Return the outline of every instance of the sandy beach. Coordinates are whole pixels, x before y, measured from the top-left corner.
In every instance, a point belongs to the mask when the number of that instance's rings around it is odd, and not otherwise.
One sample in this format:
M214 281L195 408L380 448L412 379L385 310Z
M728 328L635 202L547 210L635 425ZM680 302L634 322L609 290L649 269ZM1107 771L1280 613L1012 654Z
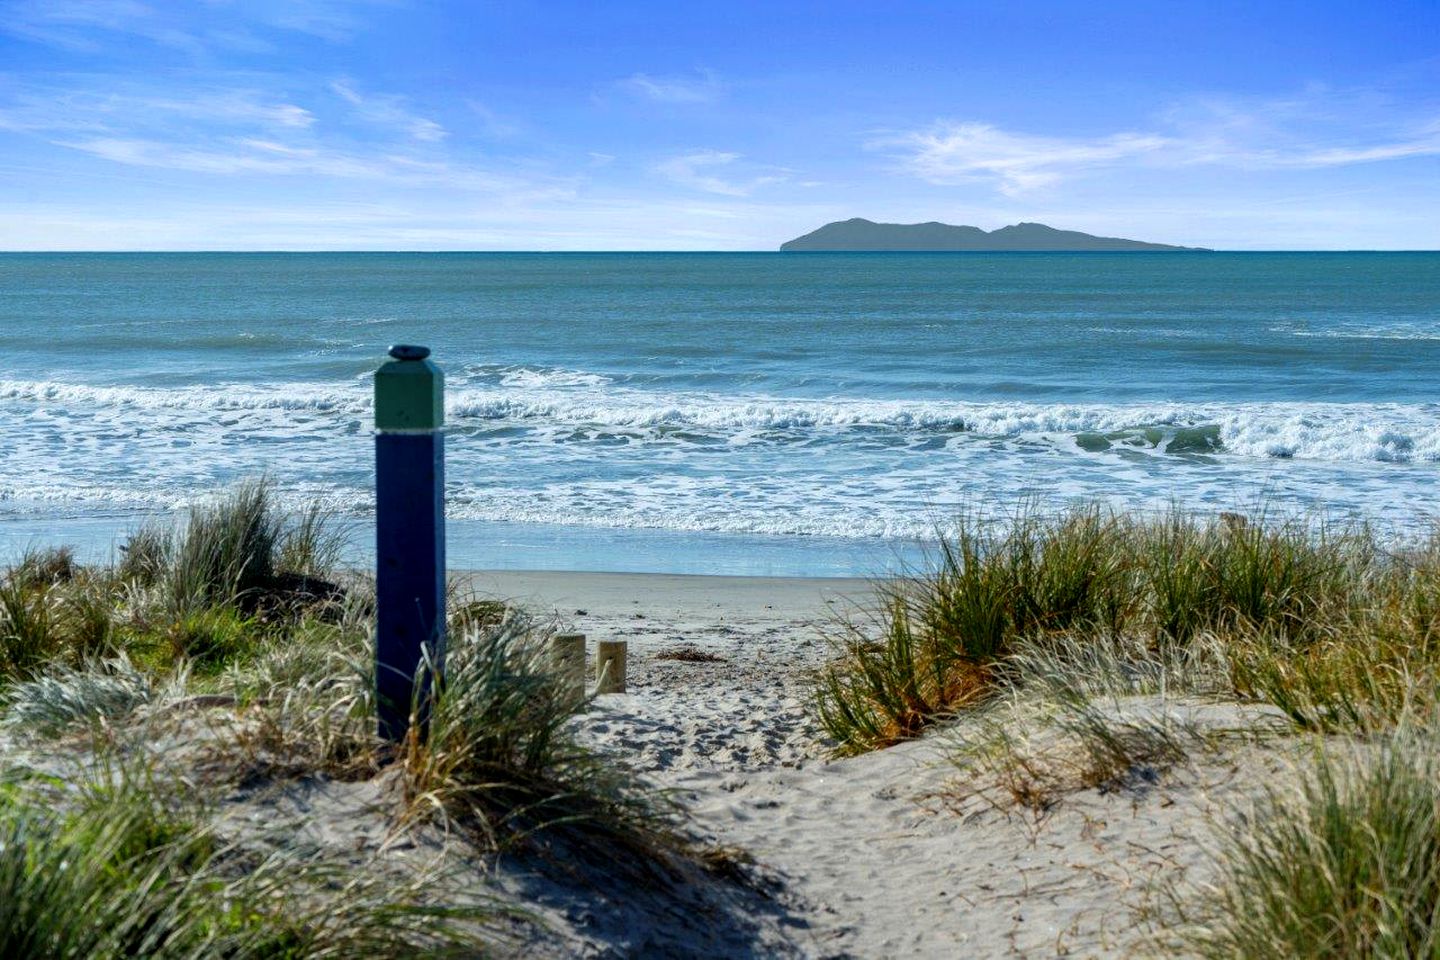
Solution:
M555 620L563 629L586 633L591 656L599 639L626 639L629 656L628 694L602 698L584 726L586 733L615 747L633 768L658 775L695 770L749 771L811 763L824 756L820 735L804 712L805 680L825 654L818 625L865 600L872 586L865 580L716 577L639 574L528 572L470 572L459 575L466 591L480 597L504 599Z
M768 950L815 958L1129 956L1145 945L1141 919L1158 883L1197 867L1212 818L1256 785L1289 769L1285 756L1254 745L1204 753L1162 775L1072 793L1043 814L999 803L976 784L955 784L959 771L949 760L966 720L917 741L850 759L830 761L824 736L804 711L808 678L827 653L821 627L838 613L864 603L873 586L863 581L554 573L473 573L463 577L478 596L509 597L588 635L592 656L597 639L627 639L630 653L628 693L598 697L576 723L582 736L679 796L710 843L746 850L773 883L778 913L756 919L771 928L755 941ZM1197 729L1245 729L1266 719L1232 706L1137 699L1113 705L1118 715L1135 710L1176 712ZM582 936L569 947L583 955L610 956L618 941L645 943L633 917L603 937Z
M925 696L907 621L939 609L919 606L926 583L954 583L953 570L908 585L911 605L885 623L868 618L886 584L863 580L555 572L451 571L453 631L444 690L426 736L396 749L376 740L363 677L374 648L362 574L352 594L285 628L218 606L180 621L125 605L100 606L109 635L160 668L139 672L130 660L62 662L79 620L41 621L32 609L96 610L118 583L130 604L144 581L96 578L60 554L37 556L8 572L11 643L23 627L52 646L54 661L5 690L0 759L8 777L45 786L109 782L111 763L124 762L151 802L193 789L196 822L235 848L299 851L373 882L420 870L441 879L424 890L490 902L485 945L501 957L846 959L1172 956L1208 883L1227 883L1221 839L1275 818L1256 806L1314 776L1319 746L1374 753L1374 745L1353 731L1380 714L1357 713L1348 727L1319 712L1295 711L1295 685L1258 697L1233 679L1257 654L1238 633L1223 651L1215 633L1197 633L1181 646L1149 627L1019 631L1003 665L966 660L988 686L928 709L922 726L882 728L868 741L826 712L818 677L895 668L879 698L899 711ZM576 701L556 680L551 634L584 633L592 680L601 641L626 641L628 688ZM1290 544L1295 558L1318 548L1217 528L1192 536L1220 555L1257 543ZM1351 588L1355 608L1426 586L1403 570L1405 581L1363 580ZM531 794L504 794L507 762L529 777L562 771ZM536 803L590 802L530 830L522 820ZM1120 564L1146 544L1146 529L1107 543ZM937 621L956 644L975 641L974 621ZM626 798L639 798L652 826L625 827ZM206 653L228 636L235 649L219 671ZM1088 529L1070 524L1049 543L1057 553ZM552 767L520 767L531 748L552 751ZM483 833L515 813L514 834ZM1363 692L1383 707L1388 690L1365 685ZM1372 651L1372 636L1339 640ZM1369 540L1343 556L1372 557ZM181 629L198 635L190 660ZM566 833L566 822L601 831Z

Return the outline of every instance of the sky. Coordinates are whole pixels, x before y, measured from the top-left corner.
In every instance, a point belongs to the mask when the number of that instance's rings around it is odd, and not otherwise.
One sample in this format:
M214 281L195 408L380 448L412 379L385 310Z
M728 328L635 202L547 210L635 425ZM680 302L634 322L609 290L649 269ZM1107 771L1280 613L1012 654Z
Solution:
M528 2L524 0L0 0L0 250L766 250L835 219L974 224L989 230L1024 220L1112 236L1227 249L1440 249L1440 1L1132 2L849 2Z

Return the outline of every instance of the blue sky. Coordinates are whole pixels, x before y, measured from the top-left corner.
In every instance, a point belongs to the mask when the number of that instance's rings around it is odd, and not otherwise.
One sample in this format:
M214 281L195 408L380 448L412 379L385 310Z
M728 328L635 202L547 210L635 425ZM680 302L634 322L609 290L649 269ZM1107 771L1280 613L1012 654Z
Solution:
M0 0L0 249L767 249L835 218L968 223L990 229L1026 219L1111 235L1230 249L1440 248L1440 3L957 2L702 3L269 0Z

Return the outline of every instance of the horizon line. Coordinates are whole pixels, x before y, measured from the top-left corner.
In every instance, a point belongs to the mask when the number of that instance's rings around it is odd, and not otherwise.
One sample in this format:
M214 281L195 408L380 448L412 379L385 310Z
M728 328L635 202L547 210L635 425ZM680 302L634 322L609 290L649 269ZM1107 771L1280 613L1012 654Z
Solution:
M800 250L758 249L710 250L676 249L487 249L455 248L418 249L382 248L369 249L283 248L229 249L224 248L48 249L0 249L0 256L17 255L37 255L230 254L316 254L320 255L373 254L557 255L708 255L769 254L789 256L839 255L998 255L1068 254L1073 255L1187 255L1201 253L1247 254L1271 254L1440 253L1440 248L1295 248L1233 249L1193 247L1167 250Z

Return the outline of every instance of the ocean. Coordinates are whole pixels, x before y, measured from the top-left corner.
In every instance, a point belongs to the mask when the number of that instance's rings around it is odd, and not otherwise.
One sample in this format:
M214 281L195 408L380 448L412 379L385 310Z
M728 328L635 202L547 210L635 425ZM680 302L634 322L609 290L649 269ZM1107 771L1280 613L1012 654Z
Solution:
M1096 498L1122 508L1362 516L1401 531L1421 529L1440 505L1440 253L988 254L285 254L0 254L0 555L60 541L103 554L146 517L178 510L245 477L267 475L289 502L319 497L348 518L355 562L365 563L372 506L371 375L393 342L426 343L447 376L449 553L452 566L778 575L877 575L922 556L937 532L959 513L1001 514L1027 501L1045 510Z

